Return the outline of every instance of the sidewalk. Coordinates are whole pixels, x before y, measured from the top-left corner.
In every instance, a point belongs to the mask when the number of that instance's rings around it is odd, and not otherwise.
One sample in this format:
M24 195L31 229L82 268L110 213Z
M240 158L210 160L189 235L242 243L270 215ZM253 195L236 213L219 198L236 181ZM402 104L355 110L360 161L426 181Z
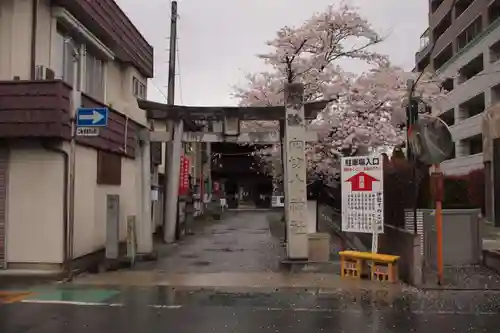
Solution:
M496 227L491 223L483 220L481 226L483 257L483 264L475 266L451 267L444 267L444 281L440 287L437 283L437 272L426 273L425 282L423 289L438 289L461 290L487 290L500 291L500 269L495 270L492 265L495 261L484 259L491 256L489 253L497 253L500 249L500 228ZM499 261L499 269L500 267L500 259ZM489 265L484 265L485 262Z
M482 224L483 244L483 250L496 251L500 250L500 227L496 227L490 222L486 222Z

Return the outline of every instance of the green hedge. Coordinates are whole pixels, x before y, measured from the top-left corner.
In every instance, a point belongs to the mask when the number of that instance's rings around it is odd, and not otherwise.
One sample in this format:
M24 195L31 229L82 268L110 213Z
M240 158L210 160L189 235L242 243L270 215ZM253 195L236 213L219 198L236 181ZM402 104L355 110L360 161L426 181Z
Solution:
M484 214L485 202L485 184L484 169L471 171L469 174L457 176L444 176L444 192L443 209L462 209L481 208ZM429 189L431 188L426 184L421 184L422 190L420 193L420 198L422 198L420 206L422 208L433 208L434 204ZM425 181L430 181L430 179Z
M465 175L453 176L444 176L444 192L443 209L460 209L481 208L484 214L485 204L485 176L483 168L472 171ZM415 199L410 199L414 196L413 187L411 184L411 165L402 159L397 159L387 163L386 175L384 179L385 184L384 189L391 204L402 204L407 208L412 206ZM423 176L420 177L421 181L419 185L418 204L419 208L434 208L434 203L431 197L430 188L430 177L426 176L429 169L420 165L418 173Z
M404 210L411 208L417 203L417 208L434 208L434 203L431 197L430 186L429 167L419 164L416 171L417 177L420 180L418 193L416 198L415 188L412 182L412 166L402 157L393 155L392 159L384 158L384 223L399 227L404 227L405 214ZM469 174L458 176L444 176L444 192L443 209L463 209L480 208L484 215L485 207L485 178L484 169L471 171Z
M443 204L443 208L452 209L481 208L484 213L485 205L485 178L484 169L471 171L469 174L457 176L446 176L444 180L445 194Z

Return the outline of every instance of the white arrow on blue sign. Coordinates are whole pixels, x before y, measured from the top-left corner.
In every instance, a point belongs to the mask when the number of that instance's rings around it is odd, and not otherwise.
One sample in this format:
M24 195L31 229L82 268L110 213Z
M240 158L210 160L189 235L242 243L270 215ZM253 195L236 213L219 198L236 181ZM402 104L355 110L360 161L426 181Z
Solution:
M108 121L109 109L107 108L79 108L77 111L76 127L105 127L108 125Z

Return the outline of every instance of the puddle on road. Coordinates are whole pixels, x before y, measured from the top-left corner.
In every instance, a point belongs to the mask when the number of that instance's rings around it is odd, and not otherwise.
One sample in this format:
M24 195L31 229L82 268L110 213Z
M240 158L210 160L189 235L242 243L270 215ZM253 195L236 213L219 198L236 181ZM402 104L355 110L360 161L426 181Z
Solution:
M259 235L269 234L268 233L268 231L255 230L253 231L249 231L248 234Z
M196 261L190 264L193 266L207 266L211 264L211 262L210 261L206 261L200 260L201 261Z
M208 288L183 288L164 286L160 286L152 288L123 291L127 299L141 299L148 304L173 306L211 306L234 307L251 307L257 309L291 310L333 312L354 312L358 311L369 313L375 311L382 311L393 314L406 313L475 314L473 313L492 314L498 313L499 300L472 299L440 294L440 299L423 297L417 293L407 291L383 290L331 290L327 293L323 293L317 288L279 288L267 291L257 291L250 288L246 290L223 290Z
M215 235L219 235L232 234L232 232L227 230L213 230L215 231L211 231L210 234Z
M199 257L200 256L196 254L192 254L188 253L189 254L181 254L180 257L183 258L190 259L194 259Z
M209 252L241 252L245 251L245 249L239 248L232 248L227 247L223 248L209 248L204 250L204 251Z

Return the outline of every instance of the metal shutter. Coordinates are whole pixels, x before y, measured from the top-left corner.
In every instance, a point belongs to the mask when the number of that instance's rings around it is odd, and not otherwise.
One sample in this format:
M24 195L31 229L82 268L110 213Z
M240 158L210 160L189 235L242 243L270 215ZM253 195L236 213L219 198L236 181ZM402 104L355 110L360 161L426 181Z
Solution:
M8 170L8 166L9 152L7 147L0 144L0 269L6 269L6 231L7 217L6 210L7 202Z

